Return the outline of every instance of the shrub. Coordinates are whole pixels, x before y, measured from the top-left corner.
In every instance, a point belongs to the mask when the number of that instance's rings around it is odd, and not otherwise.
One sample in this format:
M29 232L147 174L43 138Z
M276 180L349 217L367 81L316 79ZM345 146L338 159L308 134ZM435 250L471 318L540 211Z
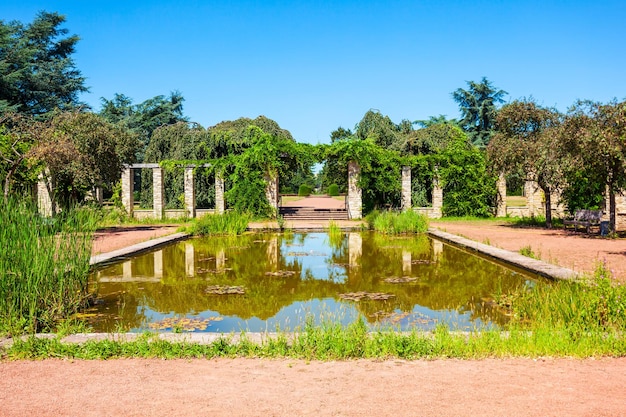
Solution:
M305 196L305 197L310 195L312 191L311 187L305 184L299 185L298 196Z
M328 191L327 192L329 196L338 196L339 194L339 188L337 184L332 184L328 187Z

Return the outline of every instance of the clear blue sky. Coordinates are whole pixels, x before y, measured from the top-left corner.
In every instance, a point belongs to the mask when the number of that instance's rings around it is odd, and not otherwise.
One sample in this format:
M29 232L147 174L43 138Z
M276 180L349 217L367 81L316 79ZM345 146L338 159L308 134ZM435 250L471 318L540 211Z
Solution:
M301 142L328 143L330 132L338 127L353 128L368 109L377 109L397 123L403 119L418 120L441 114L458 118L458 108L449 93L485 75L495 86L508 91L507 101L531 95L544 105L564 111L578 98L602 101L626 98L626 1L443 1L143 1L58 1L4 0L0 5L0 20L30 22L39 10L55 11L67 16L66 29L81 37L74 59L91 91L81 98L99 111L101 97L111 99L116 92L130 96L135 103L177 90L185 96L184 114L207 128L223 120L262 115L272 118Z

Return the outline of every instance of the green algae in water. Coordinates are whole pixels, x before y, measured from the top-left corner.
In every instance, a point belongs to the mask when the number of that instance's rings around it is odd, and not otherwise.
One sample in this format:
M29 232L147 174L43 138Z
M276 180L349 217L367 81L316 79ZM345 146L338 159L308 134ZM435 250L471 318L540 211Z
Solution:
M400 330L428 330L443 322L453 329L464 330L506 325L509 317L493 303L493 294L505 294L517 288L534 283L534 278L422 235L391 237L370 232L344 233L341 241L335 238L331 241L326 233L290 234L251 234L235 237L216 237L196 238L171 245L95 271L92 276L98 287L97 305L85 312L95 331L195 331L220 332L298 330L309 320L319 323L330 320L347 324L363 317L371 328L389 327Z

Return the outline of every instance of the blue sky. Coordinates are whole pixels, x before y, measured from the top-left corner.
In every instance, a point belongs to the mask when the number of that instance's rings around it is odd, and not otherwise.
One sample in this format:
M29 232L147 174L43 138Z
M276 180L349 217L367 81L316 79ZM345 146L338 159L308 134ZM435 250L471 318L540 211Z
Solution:
M74 60L86 79L91 92L81 98L99 111L101 96L109 99L121 92L138 102L177 90L185 96L185 114L207 128L223 120L264 115L275 120L301 142L328 143L331 131L339 127L353 128L368 109L377 109L397 123L403 119L418 120L441 114L458 118L458 107L451 97L451 92L485 76L497 87L508 91L507 100L531 96L544 105L566 110L576 99L608 100L626 98L626 1L538 1L534 2L500 1L256 1L56 1L4 0L0 6L0 20L30 22L39 10L55 11L67 16L66 29L81 37Z

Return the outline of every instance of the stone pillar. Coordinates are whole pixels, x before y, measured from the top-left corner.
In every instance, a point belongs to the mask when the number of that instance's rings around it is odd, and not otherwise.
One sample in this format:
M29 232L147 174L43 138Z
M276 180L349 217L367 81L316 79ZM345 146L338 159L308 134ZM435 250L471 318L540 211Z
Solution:
M528 178L525 183L524 188L524 194L527 199L527 205L530 217L538 216L541 212L542 206L542 193L537 182L536 183L534 174L528 173Z
M348 213L350 219L362 219L362 191L358 184L360 176L360 165L355 161L350 161L348 165Z
M500 173L497 182L497 198L496 217L506 217L507 213L507 208L506 197L507 193L506 178L504 173Z
M274 210L274 215L278 215L278 209L279 193L278 186L279 188L278 176L278 172L270 172L265 174L264 178L266 182L266 188L265 193L270 206Z
M224 181L221 173L216 172L215 177L215 214L223 214L225 211L224 187Z
M196 218L196 199L195 194L194 171L194 167L185 167L184 174L184 190L185 208L188 218Z
M48 187L48 182L46 178L43 173L40 173L38 178L37 187L37 195L38 211L42 216L47 217L51 217L54 211L53 208L53 200Z
M165 205L164 180L164 172L163 168L152 168L153 172L153 207L154 217L158 219L162 219L164 214Z
M406 211L410 210L412 206L411 197L411 166L402 166L402 177L401 182L402 186L401 197L401 205L402 211Z
M626 230L626 190L621 190L621 192L616 194L615 198L616 202L616 231L622 231Z
M133 169L127 167L123 169L121 179L121 194L122 204L130 217L134 216L133 215L134 199L133 190L133 180L134 182L133 173Z
M443 189L440 185L439 177L436 172L433 178L432 201L432 211L430 217L435 219L442 218L443 196Z
M95 201L100 205L102 205L104 201L104 197L103 188L101 187L96 187L95 190Z

